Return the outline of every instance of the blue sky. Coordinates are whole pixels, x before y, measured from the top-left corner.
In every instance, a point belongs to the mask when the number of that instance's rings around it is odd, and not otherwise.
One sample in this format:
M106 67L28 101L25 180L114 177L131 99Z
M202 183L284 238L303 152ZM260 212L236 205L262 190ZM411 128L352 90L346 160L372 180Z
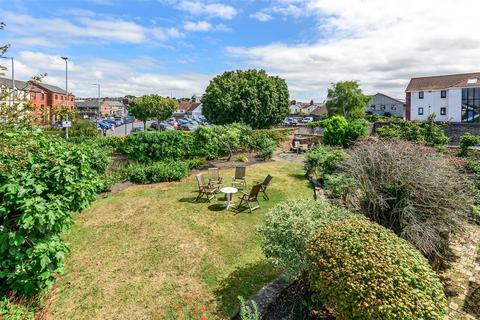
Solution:
M102 95L117 96L128 94L158 93L163 95L188 96L201 94L212 77L229 69L262 68L287 80L292 98L303 100L323 100L328 86L335 81L358 79L367 93L383 92L400 98L410 77L423 75L478 71L479 51L479 35L464 30L476 30L480 5L474 0L444 0L441 7L434 0L352 0L346 1L324 0L237 0L225 1L203 0L136 0L32 1L0 0L0 19L8 25L0 34L0 41L12 44L8 54L16 58L17 78L27 79L34 74L48 72L45 82L63 86L63 61L58 57L67 55L70 59L70 87L77 96L92 96L96 92L93 83L101 83ZM459 7L468 7L473 10L459 10Z

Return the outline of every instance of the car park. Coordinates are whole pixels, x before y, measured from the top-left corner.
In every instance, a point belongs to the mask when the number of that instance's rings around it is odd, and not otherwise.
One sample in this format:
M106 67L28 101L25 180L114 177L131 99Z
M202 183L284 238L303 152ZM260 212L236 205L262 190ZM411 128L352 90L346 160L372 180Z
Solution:
M313 122L313 117L305 117L302 119L302 123L308 123Z

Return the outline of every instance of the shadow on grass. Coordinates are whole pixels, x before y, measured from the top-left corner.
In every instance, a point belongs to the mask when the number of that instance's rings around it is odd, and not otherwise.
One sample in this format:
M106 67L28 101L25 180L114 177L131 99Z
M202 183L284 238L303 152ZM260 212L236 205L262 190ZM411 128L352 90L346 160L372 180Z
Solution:
M478 319L480 319L480 283L470 282L469 283L469 287L467 295L465 299L463 310L474 317Z
M298 180L305 181L307 181L307 179L305 175L306 174L300 173L289 173L288 176L294 178Z
M220 317L231 317L238 311L239 305L238 295L247 299L253 295L266 284L275 278L278 273L272 264L267 261L263 260L238 268L221 281L214 294L218 303L218 308L217 312Z
M196 203L195 201L197 197L185 197L178 200L178 201L183 203L188 202L192 203ZM204 199L200 200L197 202L200 203L204 201L206 202L206 200Z
M217 212L222 211L226 211L225 204L219 203L215 204L213 204L207 207L211 211Z

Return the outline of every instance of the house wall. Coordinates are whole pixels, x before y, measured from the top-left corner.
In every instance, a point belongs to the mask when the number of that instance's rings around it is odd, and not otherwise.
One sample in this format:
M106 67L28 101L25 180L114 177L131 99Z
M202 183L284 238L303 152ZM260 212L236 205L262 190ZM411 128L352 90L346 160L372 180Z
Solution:
M404 118L405 116L405 109L404 104L400 102L390 98L382 94L375 94L372 98L369 104L366 108L366 110L376 114L383 115L386 111L397 117ZM385 110L381 110L381 106L385 106ZM372 106L375 106L375 109L372 109Z
M436 116L435 121L444 121L461 122L461 88L447 89L447 93L446 98L441 98L441 90L424 91L424 99L419 99L419 91L415 91L411 92L411 120L426 120L431 114L435 113ZM441 108L446 108L446 115L441 115ZM419 115L419 108L423 107L423 115Z

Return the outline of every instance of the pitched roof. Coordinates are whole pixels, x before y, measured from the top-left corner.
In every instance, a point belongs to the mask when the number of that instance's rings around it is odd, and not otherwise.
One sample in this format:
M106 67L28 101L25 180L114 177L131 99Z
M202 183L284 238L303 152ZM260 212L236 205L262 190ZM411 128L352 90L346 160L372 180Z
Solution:
M327 112L326 106L327 105L323 104L321 105L320 105L311 112L310 114L315 115L322 116L328 113Z
M15 80L15 88L18 90L24 90L34 92L41 92L41 90L36 87L31 85L27 82L19 80ZM12 85L12 80L8 78L1 78L0 76L0 86L3 86L8 88L11 89Z
M425 77L412 78L406 89L406 92L414 91L431 90L438 90L452 88L472 87L476 87L480 86L480 80L475 83L468 83L469 79L480 79L480 72L475 73L457 74L450 75L446 75Z
M177 109L180 110L184 110L187 112L191 112L195 110L201 103L193 102L177 102Z
M65 94L66 94L66 92L65 90L53 85L51 85L44 83L35 83L35 85L48 91L50 91L54 93Z
M98 101L96 100L75 100L75 108L98 108Z
M388 98L398 102L402 104L405 104L405 100L400 98L395 98L391 96L381 93L377 93L374 95L369 96L373 98L374 96L381 95Z

